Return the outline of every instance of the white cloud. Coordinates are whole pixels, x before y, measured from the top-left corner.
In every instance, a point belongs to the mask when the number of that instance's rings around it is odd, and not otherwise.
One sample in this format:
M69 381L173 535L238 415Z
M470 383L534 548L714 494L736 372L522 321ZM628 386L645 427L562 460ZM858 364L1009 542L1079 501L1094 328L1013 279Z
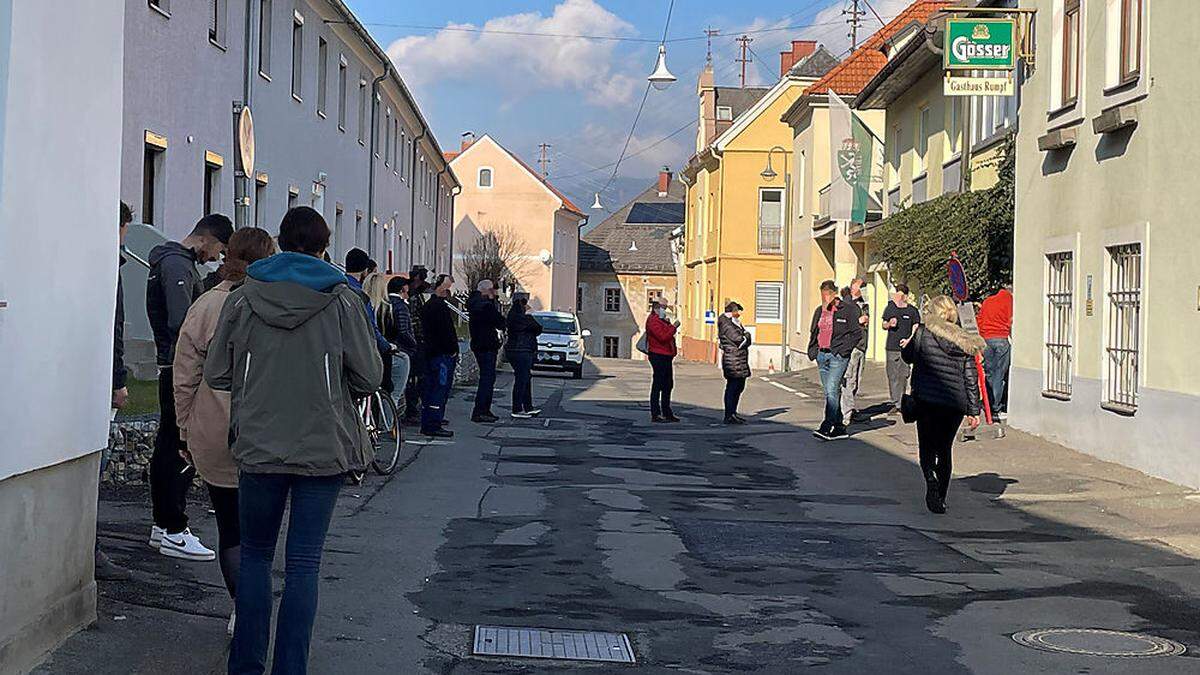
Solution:
M618 42L564 37L537 37L453 30L467 28L495 31L601 35L632 35L634 26L590 0L562 0L549 16L531 12L491 18L481 26L470 24L451 24L434 34L404 37L393 42L386 50L405 80L417 87L431 82L453 80L474 82L489 81L501 85L506 92L514 95L545 90L563 90L581 93L589 102L605 105L624 105L631 101L638 82L635 78L614 71L614 53Z

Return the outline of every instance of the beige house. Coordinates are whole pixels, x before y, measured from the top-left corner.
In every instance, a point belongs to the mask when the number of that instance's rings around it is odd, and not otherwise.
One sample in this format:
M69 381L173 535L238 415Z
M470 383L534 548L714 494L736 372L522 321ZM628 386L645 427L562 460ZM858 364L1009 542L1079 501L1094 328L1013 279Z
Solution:
M1200 13L1163 0L1022 0L1021 7L1036 8L1037 67L1023 87L1017 153L1014 344L1010 388L1010 420L1013 425L1096 456L1200 489L1196 417L1200 407L1200 363L1195 356L1196 335L1200 335L1200 247L1190 195L1194 193L1196 70L1193 53L1183 47L1200 32Z
M486 134L477 140L469 133L464 135L459 153L446 153L451 168L463 186L454 199L454 244L455 270L459 273L463 254L483 234L492 232L515 240L519 260L514 269L520 288L530 293L532 310L575 311L577 286L579 229L588 219L584 212L527 164Z
M581 326L592 332L584 342L588 356L643 360L647 357L634 348L643 332L651 300L662 297L673 307L676 303L676 268L671 237L683 228L685 187L664 167L655 183L581 238L579 257L579 284L576 308Z

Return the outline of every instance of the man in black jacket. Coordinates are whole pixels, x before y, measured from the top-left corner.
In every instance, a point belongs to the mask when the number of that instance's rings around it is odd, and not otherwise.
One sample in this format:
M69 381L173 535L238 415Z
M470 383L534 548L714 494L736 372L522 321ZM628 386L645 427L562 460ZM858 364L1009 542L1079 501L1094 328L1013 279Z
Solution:
M862 288L865 283L864 278L856 277L849 287L842 289L842 301L854 304L860 311L859 325L863 327L859 341L852 351L844 379L841 401L841 410L844 425L849 426L856 411L856 401L861 382L868 344L870 307L862 293Z
M500 341L500 332L504 329L505 321L496 298L497 294L494 282L485 279L479 282L476 290L472 292L467 301L471 342L470 347L476 358L479 368L479 379L471 421L478 423L495 423L498 419L491 411L496 374L496 364Z
M426 365L421 422L421 434L430 437L451 437L454 433L443 428L446 404L451 388L459 350L453 310L447 304L454 278L444 274L438 276L434 282L432 298L422 306L420 312L425 338Z
M822 305L816 309L812 320L808 356L817 363L826 400L825 411L823 422L814 435L825 440L835 440L847 437L840 406L841 389L851 354L861 338L860 311L854 303L844 302L839 298L836 284L831 280L825 280L820 287Z
M200 219L190 234L180 242L169 241L153 248L149 254L150 269L147 280L146 308L155 343L159 377L160 423L150 464L151 499L154 524L151 530L150 545L166 555L182 559L203 561L215 559L215 554L190 533L186 511L186 495L194 474L180 455L181 443L175 414L172 365L180 329L190 306L202 291L202 280L196 265L219 260L233 231L232 223L225 215L211 214Z

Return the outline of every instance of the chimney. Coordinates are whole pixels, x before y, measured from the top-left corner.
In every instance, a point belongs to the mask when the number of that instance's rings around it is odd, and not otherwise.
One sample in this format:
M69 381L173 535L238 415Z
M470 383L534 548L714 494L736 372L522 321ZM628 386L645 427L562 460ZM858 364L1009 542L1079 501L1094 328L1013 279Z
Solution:
M460 152L468 149L472 145L475 140L474 132L470 131L462 132L460 147Z
M796 63L813 54L816 50L817 42L812 40L792 40L790 51L780 52L780 77L786 76L788 72Z
M658 181L658 196L663 197L667 196L668 190L672 177L672 173L668 166L663 166L659 172Z
M699 77L697 91L700 101L701 115L700 126L701 136L700 143L702 147L707 146L717 135L716 108L716 93L714 81L714 75L711 64L706 64Z

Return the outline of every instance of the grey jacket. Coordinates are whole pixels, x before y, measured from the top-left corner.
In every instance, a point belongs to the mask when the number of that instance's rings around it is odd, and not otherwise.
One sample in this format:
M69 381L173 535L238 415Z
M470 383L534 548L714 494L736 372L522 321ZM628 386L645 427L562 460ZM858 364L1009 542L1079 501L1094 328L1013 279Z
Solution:
M382 364L365 310L357 294L342 282L321 291L294 281L261 281L265 278L281 278L278 269L255 275L257 266L290 254L284 253L255 263L245 284L230 294L225 304L204 365L204 378L212 389L231 392L230 438L232 455L241 470L256 473L285 473L317 476L334 475L364 467L373 458L369 441L356 409L355 399L373 392L382 378Z

